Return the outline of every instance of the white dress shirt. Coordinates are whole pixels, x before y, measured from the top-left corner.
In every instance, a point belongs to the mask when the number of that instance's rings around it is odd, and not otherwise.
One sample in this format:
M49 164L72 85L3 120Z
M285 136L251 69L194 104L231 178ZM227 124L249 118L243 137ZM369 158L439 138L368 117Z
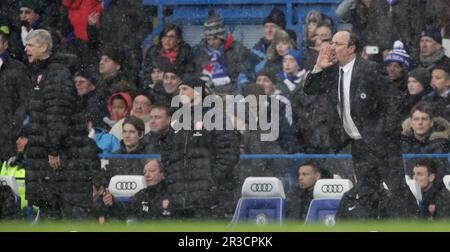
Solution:
M351 117L350 98L350 92L351 78L354 65L356 58L355 58L343 67L339 67L339 74L341 69L344 71L343 83L344 87L344 107L343 122L343 126L347 134L353 139L360 139L362 138L356 126ZM341 116L342 112L340 110L339 106L337 106L338 111ZM338 94L340 94L340 88L338 84ZM339 76L339 84L342 76ZM341 97L339 97L340 102Z

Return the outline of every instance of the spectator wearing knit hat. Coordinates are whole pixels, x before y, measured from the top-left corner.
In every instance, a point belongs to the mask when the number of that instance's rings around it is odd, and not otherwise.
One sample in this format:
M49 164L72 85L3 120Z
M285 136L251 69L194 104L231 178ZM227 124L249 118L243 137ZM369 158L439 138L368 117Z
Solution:
M431 75L429 71L425 68L419 67L409 72L408 76L408 83L407 85L408 91L405 97L405 102L404 109L402 112L402 118L406 119L409 115L411 108L420 101L421 101L423 97L432 91L432 88L430 84L431 80Z
M133 95L136 90L136 86L130 79L127 73L127 57L129 56L125 50L121 48L111 46L103 49L101 53L101 58L99 64L99 72L101 76L97 86L99 94L107 98L114 93L123 92L127 92Z
M283 67L282 71L278 72L276 78L276 88L280 90L282 95L286 96L291 102L292 107L296 107L300 103L303 83L305 74L305 71L303 67L303 61L302 56L299 50L291 50L283 57Z
M394 45L392 50L388 52L387 56L384 61L385 65L386 71L390 79L398 90L403 93L406 93L407 87L407 78L408 78L407 74L409 69L410 63L410 57L403 47L403 43L400 41L395 41Z
M264 27L264 33L262 38L255 44L251 50L252 54L252 64L255 70L255 72L259 72L264 66L267 61L267 57L266 53L275 35L276 31L280 30L280 29L284 30L286 25L286 21L285 14L280 10L276 8L273 8L268 16L265 18L263 23Z
M431 71L432 68L436 65L444 64L445 65L450 65L450 58L445 55L444 49L442 45L442 39L441 30L439 26L435 25L428 25L423 31L420 35L420 66L424 67Z
M264 26L264 36L254 45L253 49L262 53L265 54L274 36L276 31L280 29L285 29L286 24L286 20L285 15L282 11L276 8L273 8L270 13L264 20L263 24Z
M99 95L96 91L97 78L91 69L85 67L81 67L74 75L74 80L75 86L77 90L78 96L80 96L82 100L84 114L92 120L93 127L105 127L102 118L107 116L107 104L106 99Z
M213 12L209 12L208 17L204 24L204 32L205 38L193 49L195 72L197 75L204 74L203 78L208 81L213 90L220 93L231 94L239 91L241 85L247 83L249 79L253 77L252 70L252 66L250 60L251 54L249 50L239 42L234 40L232 34L227 32L225 25L221 16Z
M88 38L91 47L99 51L103 48L110 46L117 47L127 47L128 50L126 62L127 71L130 72L129 79L134 82L138 78L142 62L142 43L152 30L151 18L145 12L143 1L135 0L124 1L122 0L109 0L103 2L103 13L101 17L95 16L92 18L99 20L88 24Z

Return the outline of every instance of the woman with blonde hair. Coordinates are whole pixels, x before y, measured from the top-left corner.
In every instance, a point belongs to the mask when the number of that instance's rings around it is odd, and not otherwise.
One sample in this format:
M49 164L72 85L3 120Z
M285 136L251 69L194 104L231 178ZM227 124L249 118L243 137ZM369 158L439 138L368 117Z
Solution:
M267 56L268 60L266 63L264 68L269 72L275 74L281 71L282 67L283 57L287 54L289 50L296 48L296 42L287 31L283 30L278 30L275 34L272 42L267 51Z

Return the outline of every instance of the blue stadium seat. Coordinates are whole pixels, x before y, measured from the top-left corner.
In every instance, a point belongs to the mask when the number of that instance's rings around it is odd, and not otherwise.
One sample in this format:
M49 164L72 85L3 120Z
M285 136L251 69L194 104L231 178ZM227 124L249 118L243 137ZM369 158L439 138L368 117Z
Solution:
M16 198L17 206L18 204L20 210L21 205L21 197L19 191L19 186L14 176L0 176L0 184L3 185L8 185L12 190Z
M281 224L285 215L285 194L282 182L278 178L272 177L248 177L244 182L242 189L242 196L239 200L231 223L237 223L244 222L249 223L253 222L257 224L277 223Z
M144 176L136 175L116 175L111 178L108 188L110 193L114 196L115 200L122 202L128 201L132 196L141 190L147 187L146 182Z
M316 182L313 193L313 199L310 204L310 205L305 221L307 223L322 222L328 224L334 224L334 217L339 207L342 198L345 192L349 191L353 186L352 182L347 179L321 179Z
M193 45L203 36L203 31L202 26L208 15L208 11L212 9L224 18L224 22L234 34L236 39L241 40L249 48L255 44L262 35L262 26L264 18L270 13L273 7L276 7L284 12L286 17L286 28L291 29L297 32L299 40L297 42L301 45L301 35L305 18L310 10L317 10L329 16L337 23L337 18L335 13L335 9L342 0L237 0L228 0L224 2L223 0L167 0L163 1L157 0L143 0L144 5L155 6L157 11L155 26L153 30L153 37L157 37L162 30L164 23L168 22L180 24L183 28L185 41ZM169 6L173 7L173 15L166 17L164 10ZM199 27L199 29L188 29L188 27ZM242 37L238 35L241 32L246 35ZM254 33L255 29L260 29L258 33ZM188 34L193 32L195 36Z

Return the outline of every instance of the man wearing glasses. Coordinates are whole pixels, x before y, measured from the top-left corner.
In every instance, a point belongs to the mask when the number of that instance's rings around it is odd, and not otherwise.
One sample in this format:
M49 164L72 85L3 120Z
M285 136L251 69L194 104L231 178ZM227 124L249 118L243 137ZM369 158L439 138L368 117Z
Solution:
M414 197L407 187L400 157L401 146L399 112L401 108L399 95L386 77L381 74L380 69L375 63L364 60L357 56L361 48L360 41L356 34L349 31L340 31L333 36L331 45L325 45L321 49L312 73L307 78L304 89L306 94L318 94L327 93L330 97L330 103L332 107L329 111L333 113L336 120L333 138L335 142L336 152L350 143L354 170L357 180L356 189L360 203L373 210L370 217L376 218L378 206L381 201L387 200L391 206L389 216L397 218L411 217L416 214L417 208ZM390 190L390 196L386 198L379 193L384 181Z

